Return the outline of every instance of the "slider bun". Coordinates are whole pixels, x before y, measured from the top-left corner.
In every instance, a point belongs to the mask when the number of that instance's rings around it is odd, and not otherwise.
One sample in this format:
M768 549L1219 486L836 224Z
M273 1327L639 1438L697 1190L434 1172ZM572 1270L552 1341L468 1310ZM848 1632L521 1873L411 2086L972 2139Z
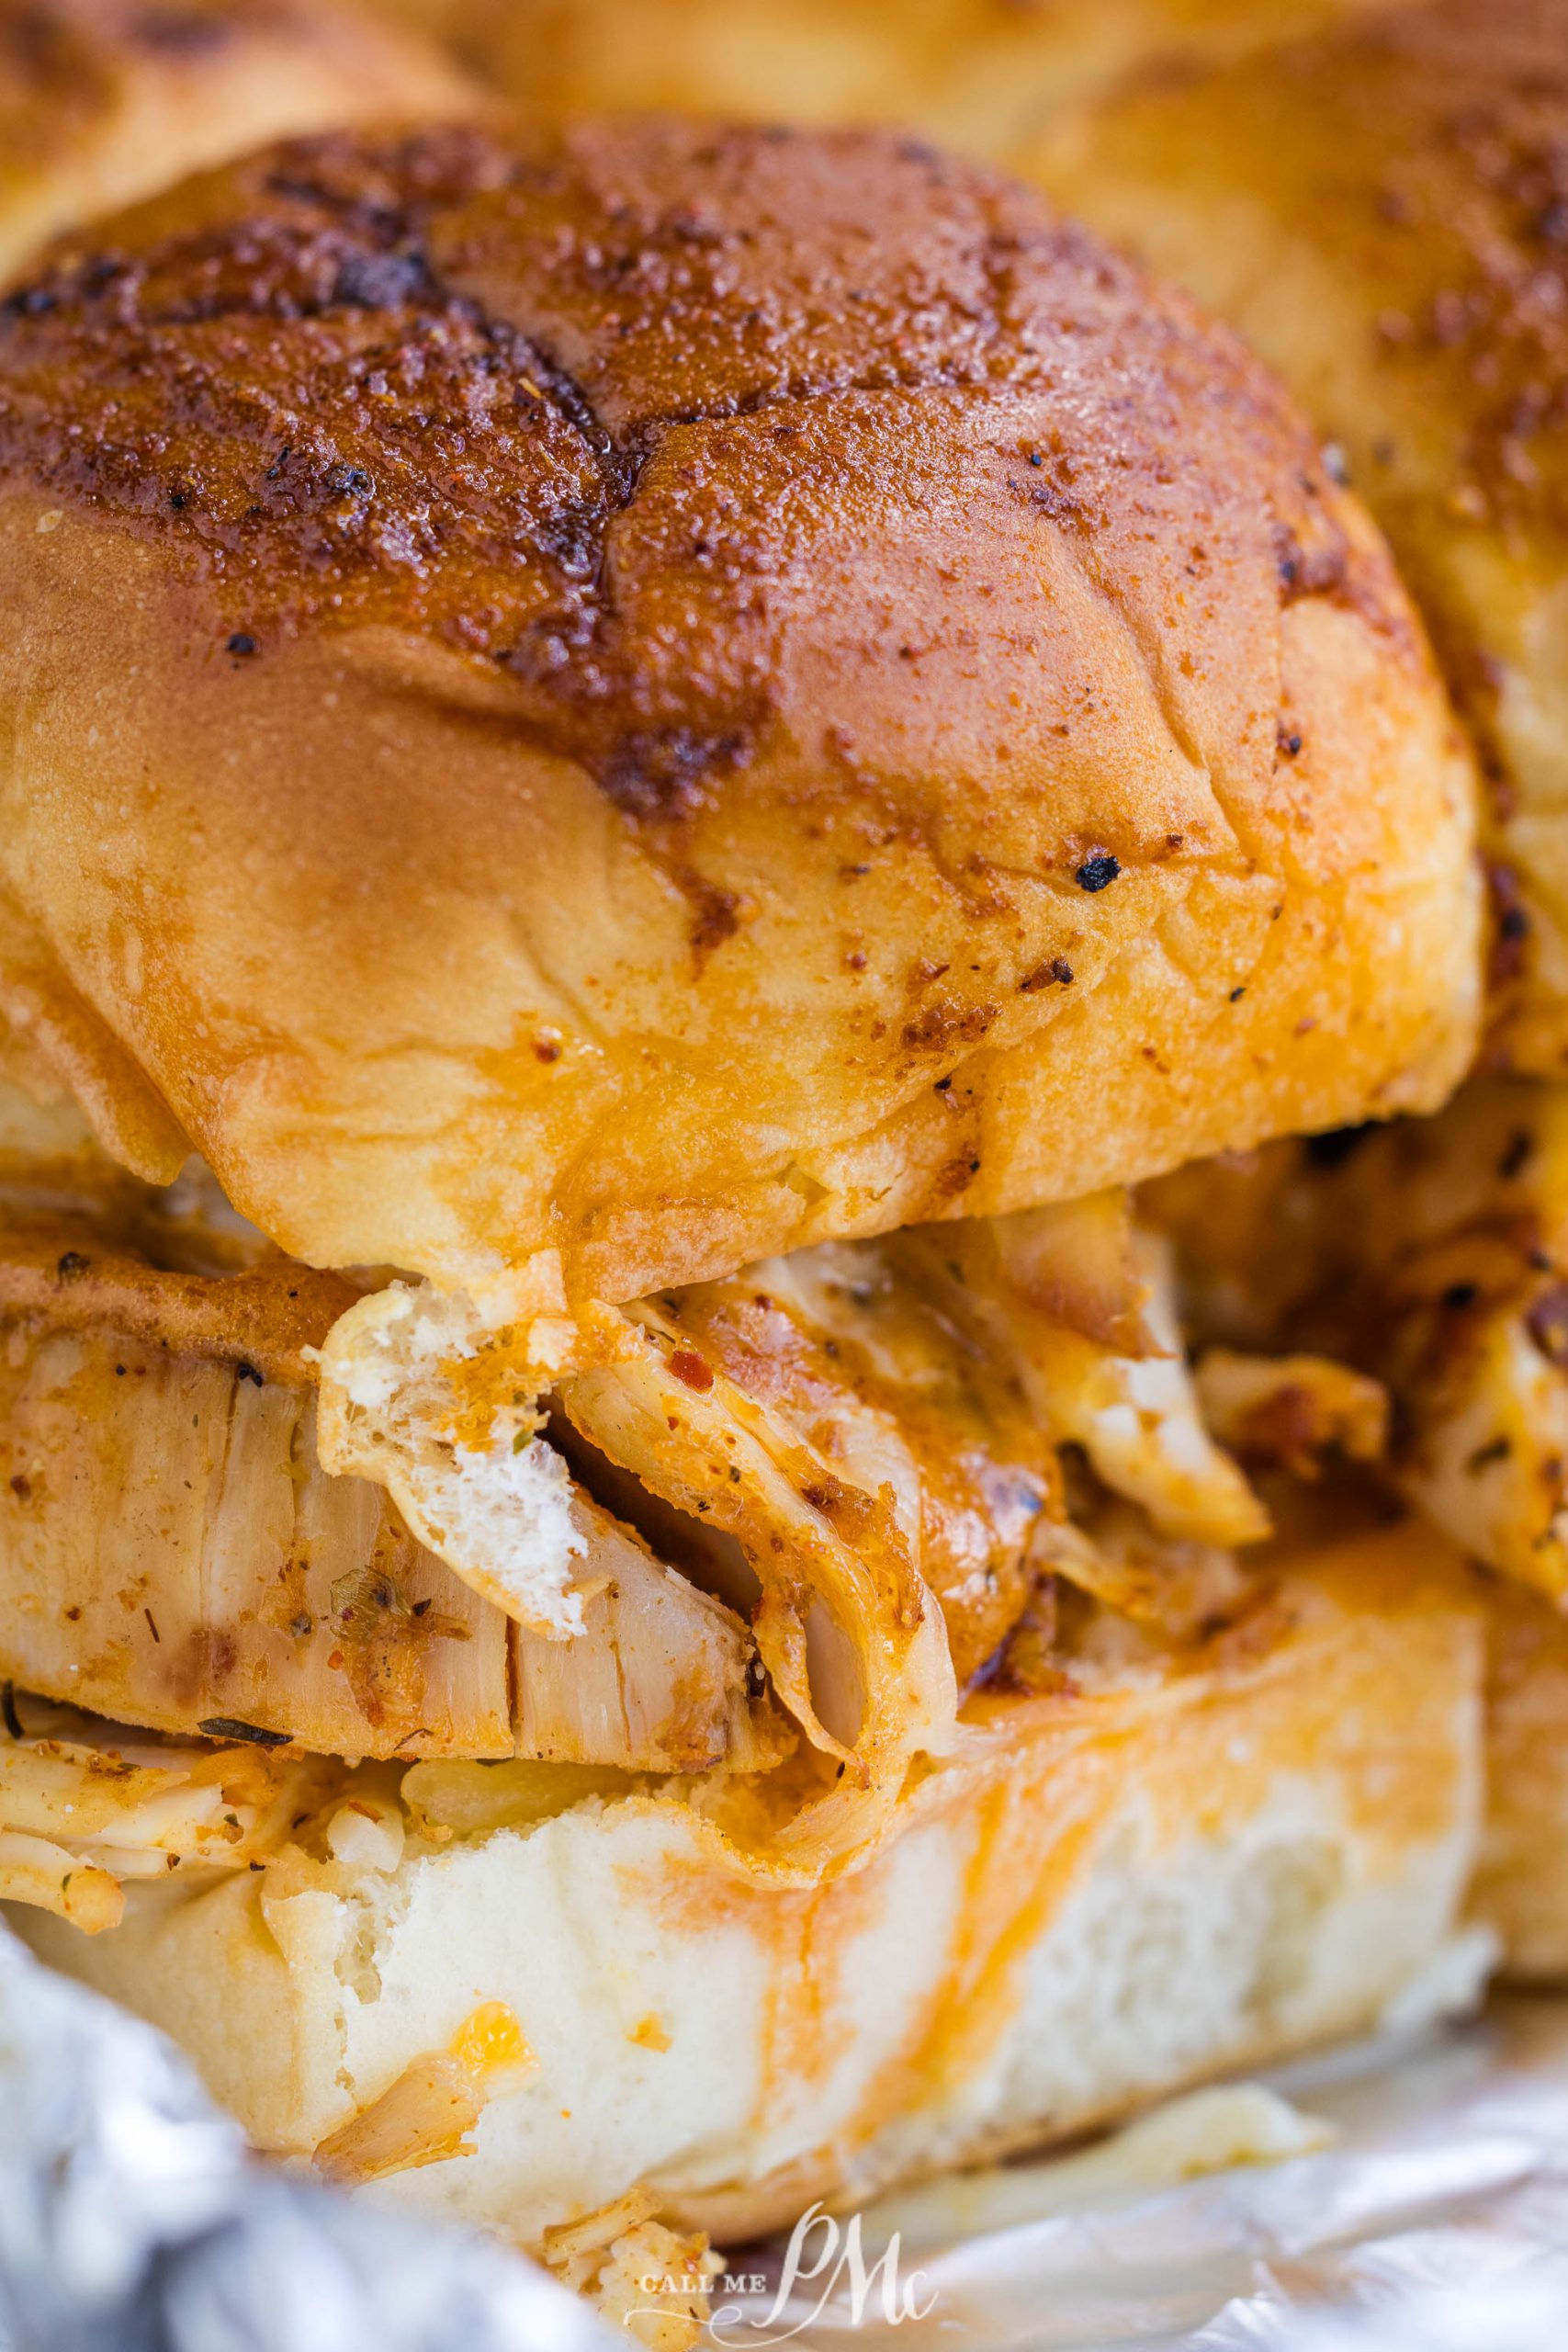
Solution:
M179 0L150 7L142 0L0 0L0 281L10 277L48 237L97 213L133 201L188 173L281 136L374 116L430 111L455 104L462 85L453 71L422 47L345 9L316 0Z
M1497 889L1492 1012L1499 1044L1517 1069L1562 1074L1568 1063L1568 187L1562 176L1568 122L1565 19L1556 0L1445 0L1269 50L1225 72L1138 86L1057 130L1021 162L1071 205L1236 323L1343 449L1423 608L1488 776L1483 831Z
M793 135L645 120L543 134L458 130L295 144L188 184L46 264L0 320L0 888L6 901L0 998L19 1064L73 1092L118 1156L152 1178L199 1148L242 1210L297 1256L479 1282L558 1250L570 1288L623 1298L818 1239L1069 1197L1265 1136L1436 1105L1470 1056L1477 989L1469 772L1422 637L1382 545L1280 391L1236 344L1010 185L879 134Z
M770 1882L692 1807L661 1794L568 1798L517 1805L517 1825L434 1844L412 1837L394 1868L309 1863L296 1849L211 1889L131 1887L125 1923L91 1938L36 1910L9 1915L43 1956L167 2027L264 2148L302 2154L327 2138L337 2177L387 2148L393 2115L491 2003L508 2009L535 2064L478 2084L472 2153L398 2171L373 2193L539 2238L545 2230L650 2185L666 2211L734 2243L792 2221L818 2196L857 2204L891 2181L1084 2129L1224 2067L1258 2066L1320 2038L1370 2028L1443 1958L1473 1858L1480 1800L1481 1638L1474 1604L1418 1528L1355 1540L1284 1577L1271 1602L1195 1654L1087 1671L1083 1690L974 1702L964 1746L905 1797L898 1832L858 1871L824 1883ZM467 1770L496 1792L518 1767L416 1767L416 1779ZM404 2076L398 2101L364 2117ZM450 2097L432 2120L450 2131Z
M1133 63L1232 54L1263 40L1381 5L1374 0L1054 0L1045 7L998 0L377 0L381 13L447 41L474 71L533 107L547 110L683 108L738 118L818 123L904 122L976 152L991 153L1038 127L1055 107L1100 86Z
M1568 1625L1559 1611L1509 1581L1499 1580L1488 1585L1488 1801L1486 1831L1472 1900L1474 1909L1500 1936L1509 1975L1521 1982L1568 1983Z

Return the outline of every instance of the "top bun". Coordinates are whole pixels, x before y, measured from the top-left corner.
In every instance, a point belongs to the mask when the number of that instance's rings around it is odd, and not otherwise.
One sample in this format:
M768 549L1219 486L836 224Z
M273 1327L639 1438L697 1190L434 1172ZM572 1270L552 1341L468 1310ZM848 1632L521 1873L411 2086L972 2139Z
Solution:
M1060 106L1081 100L1134 68L1156 69L1238 55L1259 44L1399 0L374 0L379 12L446 42L473 72L536 108L556 116L586 109L671 109L807 123L908 123L978 153L997 153L1038 133Z
M1271 1135L1438 1104L1471 1053L1479 959L1468 765L1388 555L1284 396L1235 341L1014 186L891 136L796 135L645 119L539 135L491 127L300 141L189 184L58 256L0 312L0 994L14 1064L73 1092L111 1151L152 1177L199 1148L242 1211L316 1263L387 1262L472 1286L558 1250L568 1289L623 1298L814 1240L1068 1197Z
M10 277L49 237L96 213L143 198L180 177L277 137L390 114L428 114L457 105L464 85L430 51L324 0L0 0L0 280Z
M1062 125L1024 160L1076 206L1231 319L1289 381L1337 447L1389 537L1444 659L1451 689L1478 744L1486 790L1483 831L1497 912L1489 1048L1522 1071L1568 1072L1568 15L1560 0L1444 0L1270 49L1224 73L1137 83Z

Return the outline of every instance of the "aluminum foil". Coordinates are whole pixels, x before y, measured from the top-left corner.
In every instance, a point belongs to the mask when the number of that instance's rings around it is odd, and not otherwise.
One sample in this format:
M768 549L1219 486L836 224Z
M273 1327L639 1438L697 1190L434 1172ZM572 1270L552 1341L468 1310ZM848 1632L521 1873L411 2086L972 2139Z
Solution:
M1363 2047L1272 2076L1273 2111L1309 2119L1292 2142L1308 2152L1162 2186L1114 2187L1115 2157L1038 2165L886 2201L858 2219L855 2262L847 2259L847 2216L786 2247L737 2258L716 2286L706 2331L719 2352L1562 2352L1568 2346L1568 2000L1511 1998L1466 2024ZM391 2218L255 2161L164 2039L83 1989L48 1975L0 1930L0 2352L626 2352L588 2310L532 2265L488 2242Z
M0 2352L627 2352L580 2301L542 2271L491 2244L445 2230L420 2230L254 2160L237 2126L216 2111L182 2059L163 2037L92 1994L43 1970L0 1928Z

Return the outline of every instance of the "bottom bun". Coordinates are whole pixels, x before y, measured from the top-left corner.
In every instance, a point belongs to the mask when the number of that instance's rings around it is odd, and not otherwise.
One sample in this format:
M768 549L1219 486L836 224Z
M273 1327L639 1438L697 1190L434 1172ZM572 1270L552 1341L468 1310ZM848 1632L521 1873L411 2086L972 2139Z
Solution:
M1506 1974L1517 1982L1568 1982L1568 1623L1556 1608L1511 1581L1493 1580L1488 1587L1488 1800L1486 1829L1471 1906L1500 1938Z
M554 1770L562 1793L549 1816L436 1842L419 1806L400 1857L380 1869L292 1855L206 1890L134 1887L124 1924L92 1939L42 1913L14 1914L37 1951L170 2030L264 2148L303 2154L385 2199L497 2225L525 2244L643 2189L668 2220L737 2241L791 2221L817 2198L852 2204L898 2180L1083 2129L1203 2076L1371 2025L1434 1964L1453 1928L1477 1852L1481 1781L1483 1625L1462 1577L1432 1569L1429 1539L1399 1530L1342 1545L1281 1579L1240 1624L1174 1657L1141 1648L1051 1694L972 1699L960 1747L909 1789L895 1832L856 1870L821 1883L787 1883L743 1855L699 1809L666 1790L580 1796L568 1768L422 1766L503 1792Z

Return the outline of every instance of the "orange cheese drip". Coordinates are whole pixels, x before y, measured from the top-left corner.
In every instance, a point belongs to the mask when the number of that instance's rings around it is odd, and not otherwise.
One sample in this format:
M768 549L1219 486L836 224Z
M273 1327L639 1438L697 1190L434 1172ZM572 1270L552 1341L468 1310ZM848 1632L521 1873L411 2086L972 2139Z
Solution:
M475 2008L458 2029L450 2044L451 2055L470 2073L480 2077L503 2069L535 2064L535 2055L513 2012L502 2002L490 2001Z

